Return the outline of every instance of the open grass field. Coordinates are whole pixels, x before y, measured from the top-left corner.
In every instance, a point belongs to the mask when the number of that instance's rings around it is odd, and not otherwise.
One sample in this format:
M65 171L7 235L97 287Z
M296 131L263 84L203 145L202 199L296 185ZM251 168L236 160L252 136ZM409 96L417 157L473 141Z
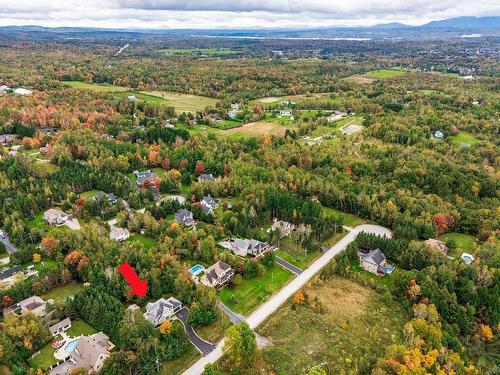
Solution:
M332 216L337 216L342 215L344 218L344 225L347 226L351 227L356 226L360 224L366 223L366 220L364 220L354 215L346 213L344 213L336 209L324 206L323 207L323 208L326 214Z
M440 240L446 243L448 241L452 240L456 243L457 247L456 249L449 249L448 255L455 257L459 257L464 252L473 253L474 244L476 243L476 238L473 236L465 234L454 232L449 232L451 233L446 233L439 237Z
M480 141L480 140L469 134L465 133L459 133L459 134L452 136L448 137L454 142L459 143L465 143L469 145L473 145L481 142Z
M186 94L182 94L170 92L160 91L145 91L140 93L142 93L147 95L154 96L161 98L168 101L168 105L173 106L177 113L188 112L194 113L198 111L203 111L207 107L213 107L218 101L217 99L201 96Z
M54 173L60 170L60 167L56 165L49 162L44 162L37 160L35 163L37 167L37 172L41 175L46 175Z
M219 101L216 99L201 96L160 91L135 91L123 86L94 84L76 81L64 81L63 83L68 86L73 88L82 89L111 93L118 98L124 99L133 94L140 101L148 101L155 104L168 105L173 106L178 113L187 112L195 112L204 110L208 106L213 106Z
M264 373L274 373L278 375L301 375L307 372L311 367L322 363L325 370L331 374L346 374L369 373L366 368L379 356L383 354L386 346L400 342L402 329L406 316L401 306L391 300L387 302L382 295L369 288L343 278L334 278L325 284L304 289L312 302L317 297L324 309L323 313L314 311L311 307L307 306L292 309L290 302L281 307L264 325L257 329L258 334L270 339L273 345L266 347L263 351L264 365Z
M256 105L260 104L266 107L281 107L281 101L292 101L298 104L305 102L318 100L331 102L333 104L342 104L342 99L340 96L336 96L335 93L306 93L308 94L290 95L283 96L277 97L268 97L260 98L250 101L248 105Z
M288 125L281 125L278 123L264 120L262 121L254 122L242 125L241 127L230 129L223 132L227 135L252 136L274 135L279 136L284 136L286 129L295 129L295 127Z
M97 194L98 190L94 189L80 193L80 197L86 200L88 200L92 198Z
M402 75L406 72L404 69L396 68L392 68L394 69L380 69L372 71L365 73L365 75L371 78L376 79L385 79L394 77Z
M82 320L75 320L73 321L72 322L72 326L66 332L69 337L77 337L83 335L91 335L97 332L97 330L93 327L84 321Z
M241 121L233 120L220 120L222 121L217 121L213 126L213 127L224 130L230 129L238 127L242 125L242 123Z
M264 275L251 279L243 279L241 285L230 288L225 288L218 292L220 298L229 308L238 313L247 314L261 303L268 299L272 294L280 289L292 278L292 274L278 266L274 265L271 269L265 271Z
M55 349L51 347L51 341L44 346L40 349L39 354L35 353L33 357L28 359L28 363L32 368L45 370L54 365L57 364L57 360L54 356Z
M76 295L83 288L82 284L75 282L71 282L71 283L64 285L57 286L41 296L45 300L51 299L58 300L63 300L70 296Z
M44 211L40 212L31 220L27 222L27 226L30 228L37 228L42 230L46 230L48 227L47 223L43 220Z
M170 48L168 49L163 49L159 50L159 53L165 55L188 55L211 56L222 56L238 54L240 53L240 51L228 48L187 48L183 49L179 48Z
M158 246L158 243L152 238L145 235L139 234L135 234L127 239L127 242L132 242L137 241L143 244L144 248L147 249Z

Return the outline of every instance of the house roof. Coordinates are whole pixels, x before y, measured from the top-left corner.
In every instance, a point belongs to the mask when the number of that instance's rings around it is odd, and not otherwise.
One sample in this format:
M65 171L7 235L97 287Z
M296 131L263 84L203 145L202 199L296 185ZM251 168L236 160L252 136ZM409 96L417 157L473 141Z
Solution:
M180 301L173 297L171 297L167 299L162 298L153 303L148 303L146 306L146 312L144 315L146 319L155 325L159 324L164 316L165 310L171 311L183 305Z
M69 325L71 325L71 320L70 318L66 318L49 327L49 330L52 335L53 335L59 331L60 329Z
M207 279L211 285L214 280L215 280L219 279L223 273L231 269L231 266L224 262L219 260L219 261L214 264L208 268L205 272Z
M189 210L185 209L181 209L175 213L175 217L178 222L190 225L193 221L193 215Z
M0 273L0 280L4 280L9 278L13 276L14 274L19 272L23 272L23 270L21 266L20 265L16 265L12 267L1 272Z
M128 238L130 235L130 233L128 229L119 227L111 226L110 229L110 235L109 233L110 239L115 239L119 238L124 237L124 236Z
M202 174L198 177L198 181L211 181L215 180L215 179L212 174Z
M76 362L76 366L81 367L87 368L87 369L95 367L95 366L101 355L108 355L110 354L107 348L109 342L109 338L103 332L99 332L90 336L83 336L79 338L76 347L71 354L72 359Z
M381 252L381 250L377 248L378 249L372 250L367 254L364 256L364 260L367 261L371 262L377 265L381 265L386 259L385 255Z

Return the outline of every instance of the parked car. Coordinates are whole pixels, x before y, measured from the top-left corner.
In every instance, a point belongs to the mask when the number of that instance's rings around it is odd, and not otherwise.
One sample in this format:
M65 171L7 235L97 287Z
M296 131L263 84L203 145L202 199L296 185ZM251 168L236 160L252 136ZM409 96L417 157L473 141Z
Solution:
M6 239L7 235L6 234L3 230L0 230L0 238L5 239Z

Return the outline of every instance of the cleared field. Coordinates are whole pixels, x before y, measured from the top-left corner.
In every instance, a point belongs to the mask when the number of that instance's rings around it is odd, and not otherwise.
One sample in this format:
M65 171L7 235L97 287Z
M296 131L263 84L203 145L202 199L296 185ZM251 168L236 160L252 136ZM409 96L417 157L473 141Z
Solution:
M136 99L140 101L148 101L157 104L173 106L178 113L187 112L195 112L204 110L208 106L213 106L219 101L216 99L194 95L177 93L162 91L134 91L129 88L121 86L94 84L76 81L64 81L63 83L68 86L79 89L84 89L103 92L113 93L115 97L124 99L131 95L136 96Z
M217 99L201 96L160 91L144 91L143 94L149 95L161 98L167 100L172 107L173 105L178 113L185 112L195 112L204 110L206 106L210 107L214 106L218 101Z
M371 78L376 79L383 79L390 78L402 75L406 72L404 69L393 68L395 69L380 69L372 71L365 73L365 75Z
M126 87L122 86L110 85L98 84L88 83L77 81L63 81L62 83L67 86L74 88L91 90L95 91L104 92L119 92L130 91L130 89Z
M456 245L456 249L449 249L448 255L455 257L459 257L462 252L466 252L471 253L473 252L473 248L476 241L475 237L470 235L465 234L456 232L452 232L441 235L439 238L442 242L454 241Z
M335 374L368 373L367 369L384 351L386 346L400 341L402 328L405 321L405 315L401 306L391 300L386 301L382 295L369 288L343 278L334 278L325 284L304 289L309 299L314 305L316 299L320 301L321 310L308 306L300 306L294 309L290 302L282 307L261 327L256 330L259 334L271 340L272 344L263 350L264 373L295 375L304 374L314 365L322 364L327 373Z
M171 48L167 49L158 50L160 54L169 55L190 55L211 56L219 56L239 54L240 51L227 48L188 48L184 49L176 48Z
M257 121L259 122L254 122L243 125L241 127L230 129L223 132L230 135L256 136L271 135L284 136L287 129L294 129L294 126L282 125L269 121Z
M71 282L71 283L64 285L57 286L41 296L43 298L46 300L50 299L59 300L63 300L70 296L78 294L81 290L83 285L76 282Z
M459 133L459 134L452 136L449 137L451 140L457 143L464 143L469 145L473 145L481 142L480 141L480 140L469 134L465 133Z

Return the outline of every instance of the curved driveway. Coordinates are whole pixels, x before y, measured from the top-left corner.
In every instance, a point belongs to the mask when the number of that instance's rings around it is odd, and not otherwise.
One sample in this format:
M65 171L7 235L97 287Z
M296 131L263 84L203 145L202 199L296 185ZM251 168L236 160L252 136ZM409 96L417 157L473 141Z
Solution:
M274 312L293 295L298 291L317 273L332 260L335 256L346 248L356 237L361 232L371 233L383 236L391 237L392 233L386 228L376 225L364 224L353 228L350 232L334 245L300 274L251 314L246 320L250 327L254 329L270 316ZM209 363L214 363L223 356L222 350L224 343L224 339L219 342L214 350L204 357L199 360L183 373L183 375L199 375L203 374L205 365Z

